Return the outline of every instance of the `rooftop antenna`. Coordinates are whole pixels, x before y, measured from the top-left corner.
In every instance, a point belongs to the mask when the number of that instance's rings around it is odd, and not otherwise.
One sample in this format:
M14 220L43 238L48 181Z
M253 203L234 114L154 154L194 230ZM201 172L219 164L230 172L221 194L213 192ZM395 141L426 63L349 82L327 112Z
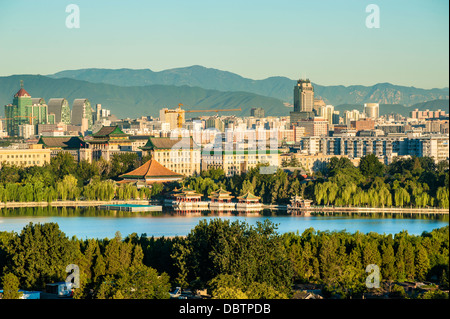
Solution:
M23 88L23 80L20 80L20 87Z

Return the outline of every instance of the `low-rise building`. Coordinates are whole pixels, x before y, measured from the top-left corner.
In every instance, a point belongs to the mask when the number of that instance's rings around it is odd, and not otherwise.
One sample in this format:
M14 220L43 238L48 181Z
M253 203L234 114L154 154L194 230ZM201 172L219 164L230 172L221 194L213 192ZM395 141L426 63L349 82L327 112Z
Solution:
M42 166L50 162L51 154L52 151L48 149L43 149L41 145L30 145L30 149L16 149L6 148L0 149L0 168L5 164L19 166L23 166L27 167L32 166Z
M271 149L265 150L252 149L234 150L213 150L209 151L205 149L202 152L202 170L207 170L210 168L221 168L227 176L239 175L246 172L250 169L257 166L259 164L268 164L269 166L278 167L280 166L280 157L281 153L278 149L272 150Z
M80 161L85 160L92 163L93 156L92 149L88 148L88 145L85 140L78 136L40 136L40 140L36 143L42 145L42 148L46 149L51 151L51 157L55 157L60 152L66 152L72 155L75 161L79 162Z

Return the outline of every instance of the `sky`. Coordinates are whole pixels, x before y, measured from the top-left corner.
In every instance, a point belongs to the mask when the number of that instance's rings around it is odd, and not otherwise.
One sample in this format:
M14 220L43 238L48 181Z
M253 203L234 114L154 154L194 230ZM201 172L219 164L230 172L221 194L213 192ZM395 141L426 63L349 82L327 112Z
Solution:
M284 76L292 79L307 78L320 85L371 85L384 82L427 89L449 87L449 2L445 0L270 0L229 0L225 1L207 0L89 0L0 0L0 77L15 74L51 74L63 70L89 68L123 68L160 70L197 65L233 72L250 79L262 79L273 76ZM79 7L79 28L67 28L66 20L73 12L66 12L66 7L73 3ZM379 9L379 28L367 28L366 19L372 21L373 11L366 12L366 7L374 3Z

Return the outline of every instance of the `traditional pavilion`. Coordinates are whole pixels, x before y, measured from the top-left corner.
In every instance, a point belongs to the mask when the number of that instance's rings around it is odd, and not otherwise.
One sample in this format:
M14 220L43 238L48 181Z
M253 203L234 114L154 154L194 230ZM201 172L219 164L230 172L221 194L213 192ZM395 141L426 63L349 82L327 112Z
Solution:
M168 182L179 181L183 179L183 175L174 172L168 169L153 159L148 161L144 164L138 168L128 173L118 176L124 179L118 182L121 183L135 183L137 187L147 186L147 187L154 183L161 183Z
M184 187L172 195L178 202L197 202L201 200L202 195L198 193L194 190L190 188L186 187Z
M296 213L300 211L301 209L310 208L313 201L311 200L305 199L300 196L296 195L290 199L291 204L287 206L287 209L288 213Z
M247 192L247 193L241 196L237 197L238 201L236 205L236 210L240 212L258 212L262 210L263 208L261 203L260 202L260 197L256 196L253 194L249 192Z
M211 202L224 203L230 203L231 201L234 197L230 195L232 193L227 191L222 188L220 188L220 189L214 192L213 191L209 197L211 200Z
M208 210L208 202L202 202L201 199L202 195L198 193L192 189L187 187L183 187L183 188L172 194L174 199L172 206L177 212L188 213L197 213L203 211Z
M211 201L209 203L209 207L211 212L236 211L236 207L235 203L231 202L231 201L234 197L230 195L231 193L221 188L215 192L211 193L209 197Z

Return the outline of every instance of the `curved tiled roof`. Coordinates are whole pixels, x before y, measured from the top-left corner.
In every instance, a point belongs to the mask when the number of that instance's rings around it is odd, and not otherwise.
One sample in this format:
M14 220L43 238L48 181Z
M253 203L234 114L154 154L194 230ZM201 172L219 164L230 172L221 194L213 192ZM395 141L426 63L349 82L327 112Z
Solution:
M247 194L237 197L237 199L250 200L258 200L261 198L259 197L254 195L249 192L245 193Z
M44 148L50 148L73 149L78 149L86 147L86 143L78 136L63 136L57 137L45 136L41 136L38 142L38 144L43 144Z
M182 179L183 175L176 173L165 167L155 160L153 159L146 162L146 163L134 170L125 174L118 176L124 178L139 178L160 177L178 177Z
M222 188L220 188L220 189L216 191L211 193L211 197L210 195L209 198L222 199L227 198L225 199L233 198L233 196L229 195L232 193L227 191Z
M115 126L103 126L99 131L92 135L95 137L106 137L111 135L118 136L127 136L127 134L125 134L117 125Z

